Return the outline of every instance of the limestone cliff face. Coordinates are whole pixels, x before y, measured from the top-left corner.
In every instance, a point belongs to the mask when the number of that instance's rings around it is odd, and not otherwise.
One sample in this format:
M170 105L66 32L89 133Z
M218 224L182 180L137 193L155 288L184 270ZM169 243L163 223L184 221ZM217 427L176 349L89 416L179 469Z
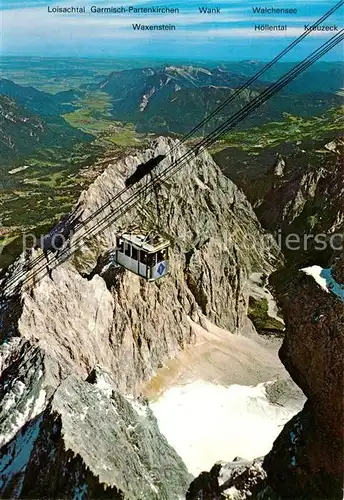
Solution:
M246 278L254 270L269 272L278 253L276 244L263 233L250 205L241 191L229 180L224 177L206 152L201 157L190 161L176 177L164 183L159 190L160 220L157 216L156 201L154 195L141 202L141 209L133 210L92 240L84 239L83 246L70 261L61 264L53 273L53 281L47 277L23 292L20 305L15 304L17 333L28 339L37 339L40 346L54 353L67 366L86 377L96 363L111 370L121 390L134 391L136 383L150 377L164 357L172 357L187 344L193 342L189 317L198 322L202 314L216 324L233 332L243 333L250 328L246 318L247 305L243 290ZM131 273L113 269L109 276L109 268L102 264L103 257L115 244L117 230L132 227L133 218L137 228L160 229L172 242L171 274L161 281L147 284ZM109 167L82 196L78 205L84 220L124 187L124 178L131 174L140 163L157 154L165 153L174 144L167 139L160 139L147 151L119 161ZM184 154L186 150L182 148L172 159ZM107 214L111 214L116 207L110 206ZM18 271L14 268L10 273L10 278ZM91 224L98 225L99 218Z
M48 380L57 364L49 360L42 350L30 347L28 341L21 347L26 357L26 363L20 362L12 365L16 370L16 376L7 374L6 394L1 416L3 422L5 409L12 412L12 426L7 434L1 434L5 442L0 451L0 485L2 498L41 498L45 496L52 498L100 498L166 500L180 498L186 490L190 477L182 461L160 433L155 419L146 404L119 393L110 375L97 367L85 381L74 375L67 376L50 396L46 408L43 401L49 393ZM13 424L22 424L16 433Z
M173 257L172 261L171 278L167 278L168 283L174 287L176 282L184 282L204 314L221 326L234 330L243 326L242 312L245 307L241 307L239 290L249 270L256 267L269 267L276 253L276 246L272 239L263 233L244 194L230 181L224 177L208 153L205 152L196 158L184 161L184 168L172 178L162 182L158 189L159 203L153 194L144 199L139 200L139 210L135 209L102 233L100 239L84 242L82 256L76 256L76 264L81 272L89 272L95 267L99 254L115 244L114 238L117 230L133 227L160 230L172 243ZM172 152L159 166L157 173L185 155L187 150L169 139L161 138L149 149L142 153L111 165L107 169L80 199L80 210L84 210L82 220L102 205L119 189L124 188L124 178L131 174L141 162L159 154L164 154L172 148ZM110 206L104 215L110 214L122 203L122 199Z
M314 234L318 233L339 231L344 224L344 172L342 164L343 141L340 137L332 140L303 141L265 148L254 155L231 149L218 152L214 157L226 175L242 188L255 209L258 217L263 226L271 230L280 230L284 233L292 232Z
M253 498L264 500L343 500L344 454L344 383L343 374L344 352L344 304L335 294L320 287L312 277L299 272L286 282L277 271L276 280L280 305L283 311L286 324L286 332L280 352L280 358L293 379L303 391L307 398L304 409L288 422L274 443L272 450L265 458L253 463L239 464L233 463L216 465L211 471L200 476L191 485L187 498L191 500L210 498L246 499ZM336 258L331 273L339 284L344 284L344 253ZM228 480L223 481L224 475Z
M274 184L257 210L258 217L264 226L270 228L293 229L304 232L308 231L319 232L334 232L340 230L344 222L344 172L341 162L343 151L342 141L338 140L322 145L324 158L321 163L313 151L311 156L304 152L299 153L303 161L299 164L292 158L284 160L290 165L288 171L279 179L275 178ZM318 210L321 205L322 210ZM311 163L306 164L307 160Z
M99 217L83 230L84 244L71 259L60 254L60 265L48 276L36 281L37 264L28 272L29 262L41 255L39 250L26 253L1 276L1 284L6 290L0 302L1 359L0 395L3 409L0 413L0 434L4 436L1 452L4 466L0 490L2 496L36 498L44 494L51 497L72 496L87 489L90 496L118 498L178 498L190 479L181 460L164 441L148 411L140 409L135 413L135 400L128 401L126 394L136 395L139 382L149 379L162 362L194 341L190 321L198 323L205 317L235 333L249 333L252 328L246 318L247 306L244 290L247 277L254 271L269 273L278 257L277 246L262 230L250 205L241 191L223 175L207 153L203 152L199 158L190 160L182 171L159 186L159 218L155 196L151 195L93 239L86 239L85 231L101 221ZM108 263L118 230L130 230L135 225L139 232L157 229L171 241L171 274L157 283L145 283L136 276ZM187 152L168 139L160 138L149 149L112 163L81 197L76 212L84 220L124 187L124 180L142 162L173 149L172 158L168 156L161 168ZM96 365L110 375L111 395L105 398L92 386L90 376ZM9 286L22 272L26 272L25 284L16 295ZM102 451L102 463L95 462L95 448ZM72 424L77 417L80 430L76 432ZM164 455L172 465L172 472L167 470ZM116 204L108 207L107 216L116 209ZM126 470L130 470L131 484L126 480ZM140 430L130 435L130 425ZM32 477L37 478L37 489L32 486ZM55 258L50 257L50 267L56 264ZM142 423L140 416L144 411L146 415ZM46 273L45 262L40 273ZM70 245L78 238L76 233Z
M267 471L270 483L283 498L287 498L287 491L293 498L341 499L343 494L344 454L344 404L343 400L344 388L343 374L344 352L344 304L333 293L328 293L318 286L312 277L306 277L301 273L280 292L281 301L287 325L286 335L280 351L280 358L294 380L301 388L308 399L302 412L292 419L278 438L270 454L265 458L263 466ZM343 267L344 255L341 255L332 269L339 283L343 283L344 279Z
M248 462L237 457L233 462L227 463L217 462L209 472L204 472L193 481L190 486L186 496L186 500L245 500L249 498L259 498L264 499L264 497L259 496L263 485L265 485L266 473L262 467L262 460L258 459L252 462ZM265 500L270 500L267 496Z

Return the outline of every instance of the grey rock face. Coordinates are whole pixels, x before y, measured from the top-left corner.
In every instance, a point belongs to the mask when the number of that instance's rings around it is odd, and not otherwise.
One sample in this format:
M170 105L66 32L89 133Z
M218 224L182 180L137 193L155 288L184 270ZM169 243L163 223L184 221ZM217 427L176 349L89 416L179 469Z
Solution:
M63 373L54 360L35 344L18 337L14 337L3 343L0 348L0 446L7 444L16 434L26 422L34 418L45 408L46 402L53 392L59 380L63 377Z
M278 256L277 246L262 230L250 205L241 191L223 175L207 153L203 152L199 158L190 160L176 176L161 183L159 187L159 219L155 197L151 195L92 240L85 238L86 230L101 222L100 215L70 242L72 246L81 235L84 243L71 259L61 254L59 267L39 281L35 279L36 264L25 276L25 283L17 296L13 294L18 278L32 260L41 254L39 250L22 256L2 277L2 286L13 284L3 299L0 314L1 338L8 342L2 346L0 392L2 409L0 413L0 434L6 436L2 450L1 496L35 498L43 496L54 498L80 496L140 499L173 499L181 495L190 479L182 462L159 433L151 413L124 395L138 393L138 384L151 377L163 360L174 357L179 351L194 341L190 320L200 324L206 319L235 333L244 333L251 328L246 319L247 305L245 281L252 272L270 272ZM147 283L130 273L107 264L118 231L134 227L140 232L158 230L171 241L171 273L157 283ZM149 149L111 164L80 199L77 208L83 220L123 189L125 178L133 173L137 165L172 148L174 152L164 160L163 168L187 151L169 139L160 138ZM103 391L90 375L97 364L112 377ZM116 209L116 203L105 210L104 215L110 216ZM11 408L11 417L6 412L6 407ZM57 263L52 256L49 265Z
M120 394L110 376L98 369L92 378L92 382L86 382L75 376L70 376L64 380L51 398L47 409L37 416L2 449L1 465L2 481L2 498L10 497L41 498L43 494L51 498L81 498L156 499L178 499L185 493L191 478L182 461L159 432L156 421L148 407Z
M251 498L257 498L256 494L265 486L266 473L262 467L262 459L258 459L251 462L238 458L231 463L216 463L210 472L204 472L197 478L191 484L186 496L186 500L245 500Z
M151 195L136 208L92 240L84 239L83 249L77 252L71 261L62 263L52 274L53 280L46 277L36 284L31 276L27 289L23 292L16 326L18 334L29 339L38 339L39 345L55 356L66 366L86 377L95 364L100 364L112 372L121 390L135 391L136 384L152 375L163 358L173 356L193 339L188 316L197 322L202 315L230 331L243 333L247 327L247 298L243 292L246 277L254 270L269 272L278 255L277 245L261 229L253 211L242 192L220 172L208 153L203 152L201 156L192 160L172 179L163 182L159 189L160 220L158 219L155 196ZM160 230L172 243L171 274L158 283L145 283L130 272L118 272L107 284L95 271L103 254L114 246L116 233L132 225L133 216L139 230ZM176 142L161 137L151 149L111 164L80 198L77 209L84 220L124 187L124 178L133 173L137 165L158 154L164 154L171 148L175 150L162 167L186 153L184 148L176 149ZM116 203L104 211L108 217L116 208ZM86 228L71 241L85 235ZM100 223L100 215L92 224ZM17 272L14 265L11 275ZM101 265L97 272L102 274ZM25 265L21 262L19 270Z
M344 440L344 406L343 402L344 384L342 369L344 358L344 305L334 294L328 293L316 284L312 278L296 273L277 291L285 315L287 327L286 335L279 353L280 358L294 381L301 387L307 398L304 408L285 427L274 443L273 450L264 458L264 467L267 472L271 486L285 499L290 495L296 499L339 499L343 498ZM341 280L344 267L344 254L342 253L335 262L336 277Z
M160 217L158 217L155 195L150 195L141 202L141 210L131 212L102 233L101 241L85 242L82 255L76 257L76 264L83 272L90 272L95 266L100 253L115 244L114 237L119 228L124 229L131 226L134 218L136 227L161 231L172 243L173 256L171 264L171 276L163 281L169 285L168 294L177 287L182 304L188 314L194 306L217 324L233 331L242 325L244 306L241 294L241 287L249 269L265 267L270 268L278 252L276 245L260 228L251 206L241 191L229 180L224 177L208 153L204 152L201 156L184 162L186 166L172 178L162 182L159 187L159 205ZM176 142L161 137L151 149L110 166L97 180L80 201L86 217L109 199L109 194L124 187L124 178L130 175L141 162L159 154L165 154L172 148L172 154L167 157L158 168L157 174L172 163L187 153L184 147L176 148ZM108 210L109 214L116 209L116 203Z
M0 351L0 434L1 440L0 463L0 486L1 496L15 498L20 496L22 482L25 476L25 470L33 447L38 434L38 423L41 415L58 382L63 376L63 372L56 362L47 355L38 345L19 337L12 337L1 344Z
M334 133L333 140L329 142L323 139L316 141L307 140L264 148L257 154L246 153L239 150L228 149L215 154L215 158L222 169L238 186L242 188L256 210L258 218L264 227L274 231L280 229L284 232L309 233L337 232L342 230L344 219L343 207L344 191L342 160L343 150L343 141L341 137L336 138Z

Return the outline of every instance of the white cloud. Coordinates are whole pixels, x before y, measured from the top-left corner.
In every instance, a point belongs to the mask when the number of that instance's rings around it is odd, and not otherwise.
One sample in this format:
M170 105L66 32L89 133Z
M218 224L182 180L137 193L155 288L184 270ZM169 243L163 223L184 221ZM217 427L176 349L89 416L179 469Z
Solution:
M0 11L0 25L2 25L2 40L4 48L8 51L20 47L36 46L43 41L50 44L59 43L64 43L69 40L71 44L80 44L80 40L89 43L93 40L98 43L102 40L147 40L152 39L163 40L183 41L187 43L196 43L201 46L203 42L211 39L218 40L236 39L244 42L248 39L269 39L295 38L304 32L304 24L311 24L317 18L299 18L291 19L284 16L277 17L269 16L263 18L251 15L247 16L242 15L238 12L229 16L205 16L197 12L196 8L185 13L173 16L167 15L145 15L139 16L119 15L81 14L71 15L49 14L46 7L23 8ZM152 32L148 31L134 31L131 26L136 23L149 24L175 24L177 28L175 31ZM254 31L254 24L270 24L288 24L288 31ZM307 38L313 40L320 37L330 37L330 32L314 32ZM116 2L110 5L119 6L128 3L132 4L132 0L124 0L120 3ZM67 0L62 0L59 5L67 4ZM109 5L108 0L101 5ZM135 5L141 4L140 0ZM160 5L164 4L163 0Z

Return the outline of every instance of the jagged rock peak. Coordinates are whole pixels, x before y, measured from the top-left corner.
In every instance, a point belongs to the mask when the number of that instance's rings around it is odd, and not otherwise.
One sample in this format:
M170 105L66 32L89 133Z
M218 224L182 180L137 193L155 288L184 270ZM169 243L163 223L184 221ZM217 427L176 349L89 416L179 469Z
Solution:
M157 203L153 193L93 239L84 239L84 245L70 261L64 262L52 273L52 279L45 277L22 292L21 301L15 303L15 317L12 308L7 306L5 336L10 326L13 334L36 340L45 351L60 360L61 364L86 378L94 365L99 364L111 371L123 391L134 391L139 382L150 377L164 357L173 357L181 349L194 340L189 319L198 322L202 315L234 333L244 333L251 328L246 318L247 306L244 290L245 281L252 271L269 272L278 255L277 245L270 236L263 232L249 203L243 193L223 175L205 150L199 157L190 159L175 176L162 182L159 188L159 205L161 217L157 217ZM110 275L101 264L103 256L115 245L115 237L118 231L131 225L134 217L139 230L152 229L160 231L171 241L170 275L156 283L144 283L135 275L118 269ZM81 197L77 205L77 214L84 220L123 189L125 178L133 173L139 164L159 154L168 154L157 172L188 152L184 147L177 147L178 143L167 138L158 138L148 149L109 164L107 168ZM103 211L106 217L111 216L117 207L116 202ZM23 256L16 266L23 269ZM122 207L127 195L117 203ZM101 216L97 216L92 224L98 224ZM80 232L83 238L89 225ZM15 265L9 275L17 271Z
M251 462L238 458L229 463L218 462L209 472L204 472L192 482L186 496L186 500L247 500L251 498L256 498L257 490L261 491L265 486L266 473L262 467L262 459L257 459Z
M275 442L272 451L265 457L263 465L268 475L270 484L284 499L287 493L297 499L301 498L342 499L344 456L344 406L343 399L344 383L342 372L344 357L344 304L336 294L325 290L316 283L314 279L299 272L278 291L286 322L286 334L280 352L280 358L292 377L308 398L303 410L289 422ZM338 279L344 262L343 252L338 258L334 267L338 272Z
M149 407L119 393L111 376L97 367L95 383L90 383L72 375L63 381L50 399L47 408L36 416L1 449L1 498L42 498L43 494L51 498L69 498L82 497L126 499L172 500L183 496L191 479L182 461L159 432L156 421Z
M27 280L19 295L8 294L0 307L0 337L7 340L0 355L3 371L0 383L0 397L4 408L11 408L10 416L5 410L0 415L0 433L7 436L2 449L2 482L0 488L2 496L40 497L42 492L51 497L72 497L88 488L90 495L115 498L174 498L171 493L182 491L189 480L185 467L163 439L146 407L126 395L138 395L141 382L150 379L164 360L174 357L195 339L192 324L210 321L237 334L251 332L252 328L246 316L248 306L245 283L252 272L270 272L279 255L276 243L261 228L251 206L242 192L224 176L206 151L188 159L183 169L161 183L158 189L160 217L154 192L93 238L88 240L85 233L106 216L108 220L128 199L128 193L114 203L109 203L124 187L125 179L134 172L138 165L160 154L168 155L158 168L157 173L188 153L185 147L167 138L158 138L148 149L112 162L81 197L71 218L76 215L83 220L107 203L108 207L69 242L71 248L79 236L84 238L83 246L70 258L50 256L49 264L60 263L50 276L35 280L36 264L27 275ZM132 226L134 220L140 231L159 230L171 243L170 275L155 283L146 283L133 274L111 264L109 257L119 231ZM42 253L38 250L21 256L2 278L2 285L27 269L27 264ZM139 431L127 432L131 425Z
M275 441L272 450L263 458L252 463L238 462L215 464L211 471L203 473L192 482L187 495L187 500L213 500L217 499L244 500L250 498L262 500L302 500L306 499L327 500L341 500L343 495L344 445L344 404L343 400L344 382L342 374L344 346L344 305L338 296L317 283L315 277L307 276L301 271L289 274L288 280L282 279L280 271L276 273L273 279L286 323L286 333L279 353L281 360L293 379L307 396L307 400L302 410L287 423ZM344 276L344 252L333 258L332 272L339 284ZM313 273L322 268L313 266ZM273 402L275 395L271 394Z

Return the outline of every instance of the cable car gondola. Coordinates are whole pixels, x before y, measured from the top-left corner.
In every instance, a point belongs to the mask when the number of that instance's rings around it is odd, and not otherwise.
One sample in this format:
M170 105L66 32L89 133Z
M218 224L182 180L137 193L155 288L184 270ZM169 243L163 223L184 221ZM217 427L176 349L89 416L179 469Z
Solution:
M169 241L165 240L160 236L150 236L127 234L122 234L116 237L116 248L114 258L114 263L119 265L143 278L147 281L152 282L164 277L169 271Z

